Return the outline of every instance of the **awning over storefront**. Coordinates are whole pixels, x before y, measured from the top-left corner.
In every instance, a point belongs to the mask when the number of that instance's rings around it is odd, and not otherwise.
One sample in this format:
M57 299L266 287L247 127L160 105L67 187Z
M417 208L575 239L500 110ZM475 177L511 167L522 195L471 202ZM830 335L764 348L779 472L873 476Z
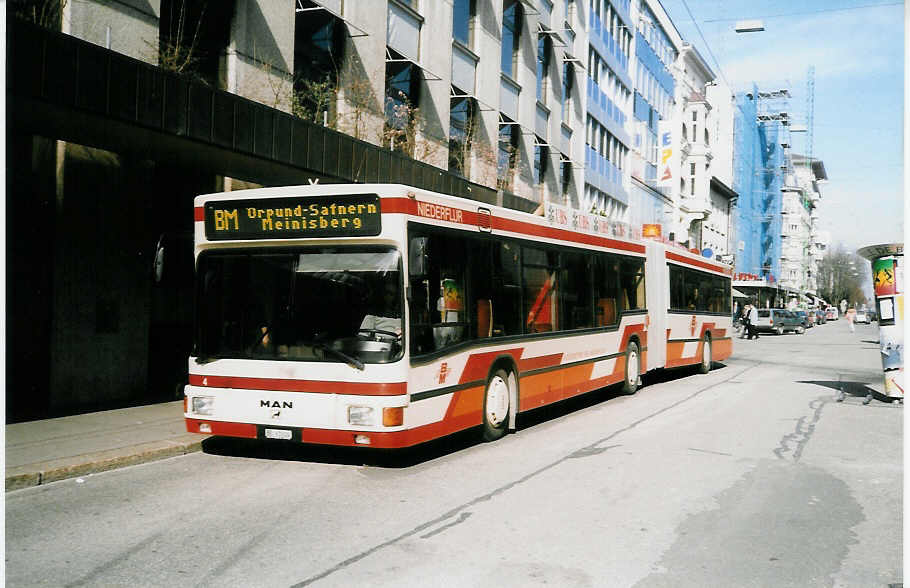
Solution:
M735 298L749 298L749 295L743 293L735 288L732 288L732 296Z

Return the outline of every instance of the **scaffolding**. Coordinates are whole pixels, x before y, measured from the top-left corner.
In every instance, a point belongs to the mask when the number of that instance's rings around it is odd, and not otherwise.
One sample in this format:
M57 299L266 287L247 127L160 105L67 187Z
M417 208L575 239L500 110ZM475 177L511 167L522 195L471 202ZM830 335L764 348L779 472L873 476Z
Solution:
M756 275L771 283L780 280L782 244L782 189L791 164L788 150L790 146L789 128L791 120L789 105L790 93L787 89L761 91L753 84L753 91L736 95L736 105L734 141L734 189L739 195L736 214L736 272Z

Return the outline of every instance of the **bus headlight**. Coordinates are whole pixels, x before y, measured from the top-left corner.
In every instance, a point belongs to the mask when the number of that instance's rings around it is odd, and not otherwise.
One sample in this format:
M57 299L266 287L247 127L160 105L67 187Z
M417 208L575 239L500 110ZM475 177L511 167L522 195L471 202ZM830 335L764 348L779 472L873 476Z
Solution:
M358 406L352 405L348 407L348 421L350 425L372 426L376 423L373 414L374 410L373 407L367 406Z
M192 412L201 415L212 415L214 412L214 397L208 396L194 396L192 399Z

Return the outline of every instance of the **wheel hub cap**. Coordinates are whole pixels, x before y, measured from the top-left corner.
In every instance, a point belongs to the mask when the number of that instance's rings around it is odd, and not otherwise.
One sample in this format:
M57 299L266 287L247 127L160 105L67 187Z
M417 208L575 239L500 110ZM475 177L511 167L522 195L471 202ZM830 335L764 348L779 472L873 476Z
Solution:
M507 383L501 378L497 376L492 379L487 390L486 407L486 416L489 423L494 427L500 425L507 415L509 406L509 389Z

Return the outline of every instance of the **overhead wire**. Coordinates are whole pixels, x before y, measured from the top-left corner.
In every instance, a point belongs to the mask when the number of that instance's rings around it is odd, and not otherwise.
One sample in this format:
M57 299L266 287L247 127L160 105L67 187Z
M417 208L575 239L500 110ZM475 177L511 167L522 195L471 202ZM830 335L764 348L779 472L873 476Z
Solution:
M786 13L767 15L761 15L749 17L753 19L762 19L779 18L829 12L837 12L846 11L869 8L883 7L903 5L905 2L892 2L836 8L823 8L814 10ZM743 20L738 18L721 18L717 19L712 19L704 20L705 23L722 22L730 22Z
M707 51L713 60L718 69L719 73L725 84L729 89L731 87L724 74L719 62L715 56L702 32L689 7L686 0L682 0L682 3L690 17L695 28L699 35Z

